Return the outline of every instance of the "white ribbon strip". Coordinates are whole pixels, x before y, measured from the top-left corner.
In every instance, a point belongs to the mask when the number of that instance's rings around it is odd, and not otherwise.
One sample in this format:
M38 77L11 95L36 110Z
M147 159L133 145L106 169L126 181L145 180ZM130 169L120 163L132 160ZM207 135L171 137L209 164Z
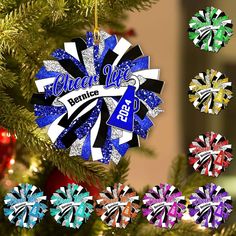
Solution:
M65 42L64 45L65 51L69 54L71 55L79 61L80 61L79 58L77 51L77 50L75 42Z
M113 88L105 89L103 85L98 85L93 87L85 90L81 89L76 91L73 91L61 97L59 100L61 102L65 105L68 112L68 117L69 117L82 105L86 102L91 100L92 99L106 96L111 97L115 95L116 96L122 96L125 92L127 89L127 87Z

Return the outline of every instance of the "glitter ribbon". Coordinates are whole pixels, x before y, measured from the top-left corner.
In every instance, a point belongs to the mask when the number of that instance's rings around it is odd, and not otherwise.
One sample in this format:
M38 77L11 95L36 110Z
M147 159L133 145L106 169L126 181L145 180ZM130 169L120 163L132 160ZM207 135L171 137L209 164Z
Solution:
M131 47L131 44L122 37L119 42L116 37L100 31L100 42L97 46L94 42L93 34L88 31L86 43L81 37L65 44L65 50L59 49L55 51L52 55L57 61L50 60L44 61L44 65L36 75L37 79L36 83L39 93L33 95L32 101L35 105L35 115L38 117L36 121L40 127L48 126L48 135L57 148L63 149L70 148L70 155L74 157L78 155L87 160L92 156L93 160L102 162L108 164L111 158L116 164L130 147L135 147L139 146L139 136L146 138L148 132L153 124L148 116L155 117L161 112L159 106L163 101L155 94L161 92L163 86L163 82L159 80L159 70L149 68L149 57L143 55L140 46ZM107 65L112 65L113 72L118 69L122 71L129 69L131 73L129 81L122 81L120 89L125 89L122 94L118 93L119 89L111 95L102 97L95 97L85 102L69 115L69 111L61 99L71 93L69 92L63 92L59 97L53 96L53 82L58 75L68 75L70 79L82 78L85 76L97 76L98 80L95 80L92 88L98 86L104 87L106 80L105 69ZM114 112L122 97L130 86L135 87L135 98L141 103L138 111L129 112L129 119L131 116L132 121L130 125L123 128L115 126L113 121L111 125L107 125L107 122ZM127 129L133 127L132 131ZM106 88L108 93L110 88Z
M13 188L10 193L7 194L4 199L4 215L8 217L9 221L17 226L25 228L33 228L44 216L47 209L46 202L46 198L40 190L35 186L28 184L19 184L18 186Z
M201 10L195 14L192 18L189 23L189 37L197 47L200 47L201 49L206 51L217 52L228 43L233 33L232 26L233 28L232 22L226 14L220 10L213 7L208 7L205 9Z
M149 222L157 227L166 228L172 228L182 217L186 207L185 206L186 203L185 198L179 190L175 187L168 184L161 184L160 186L156 186L149 190L149 192L144 195L143 202L144 203L143 208L143 215L147 218Z
M210 228L217 228L228 219L229 216L232 211L232 203L231 198L225 190L219 186L212 183L201 187L198 189L190 197L189 214L193 217L197 224L200 224L205 227Z
M87 221L93 211L93 197L81 186L74 184L69 184L65 187L61 187L52 195L51 200L52 205L50 209L51 214L57 222L63 226L74 228L79 228L83 223Z
M189 145L189 162L193 167L196 171L201 172L201 174L209 176L218 177L221 172L224 172L229 165L233 158L232 151L232 146L225 137L219 134L212 132L208 132L205 134L200 135Z
M97 199L96 202L97 203L95 207L97 215L101 217L101 220L105 222L109 226L120 228L125 228L128 223L132 221L132 219L136 217L139 210L139 198L133 190L128 186L121 184L115 184L114 187L107 187L106 191L99 194L100 198Z
M201 73L192 80L189 86L189 98L190 102L192 102L194 106L202 112L213 114L218 114L221 110L226 108L229 102L232 97L232 84L225 75L220 72L211 69L206 72Z

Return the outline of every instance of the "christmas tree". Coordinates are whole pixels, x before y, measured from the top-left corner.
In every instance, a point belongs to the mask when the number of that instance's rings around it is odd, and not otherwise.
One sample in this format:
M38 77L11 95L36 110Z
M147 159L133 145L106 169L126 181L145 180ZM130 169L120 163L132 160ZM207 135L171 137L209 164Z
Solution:
M70 179L78 183L83 183L93 190L120 182L126 182L129 169L129 158L125 156L118 165L112 165L107 168L100 164L92 162L87 162L78 157L69 157L68 152L55 149L48 137L43 130L37 127L33 110L33 106L29 101L36 90L35 83L35 75L42 65L42 61L46 59L54 49L59 48L65 41L84 35L87 30L93 29L95 1L91 0L37 0L33 1L23 0L2 0L0 4L0 101L0 125L6 129L2 134L9 137L17 136L17 143L11 139L6 145L11 145L11 153L6 157L1 152L2 158L8 158L1 171L5 173L1 181L0 194L2 200L7 191L12 187L21 182L29 182L43 189L47 183L51 192L50 182L57 181L62 178L62 172L66 180ZM148 223L146 219L139 214L138 218L124 230L109 228L103 224L99 218L94 215L78 230L72 230L59 226L48 214L43 221L32 230L21 229L9 223L3 215L3 204L1 199L0 220L0 235L50 235L54 234L61 235L138 235L142 236L163 235L213 235L210 230L204 229L195 224L189 219L185 219L171 230L156 229ZM123 22L128 11L148 9L156 0L132 0L110 1L98 1L98 15L100 24L105 28L111 28L122 33L125 29ZM179 155L173 165L170 175L169 182L182 190L183 194L187 197L198 187L212 181L205 177L201 177L197 174L189 174L187 164L187 157ZM236 227L233 225L213 233L216 235L236 235ZM152 154L151 150L141 149L148 155ZM138 195L143 196L148 186ZM52 176L52 171L56 171L59 175Z

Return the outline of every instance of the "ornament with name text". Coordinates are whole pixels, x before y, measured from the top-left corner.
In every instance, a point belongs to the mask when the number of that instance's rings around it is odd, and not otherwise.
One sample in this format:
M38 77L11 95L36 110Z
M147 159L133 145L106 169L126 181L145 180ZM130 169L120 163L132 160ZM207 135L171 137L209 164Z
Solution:
M144 195L143 202L144 203L142 211L144 216L147 218L150 223L157 227L164 228L172 228L182 218L184 211L185 213L186 205L185 207L186 202L185 198L179 190L175 187L171 185L167 184L161 184L160 186L156 186L149 190L149 192Z
M190 197L190 204L188 205L190 217L191 215L197 224L201 224L201 226L209 228L217 228L228 219L229 216L232 211L232 202L231 197L225 190L225 189L212 183L198 188Z
M74 184L69 184L66 186L60 187L52 196L50 201L51 203L50 213L54 218L57 222L63 226L71 228L80 228L81 225L88 220L91 215L93 211L93 198L87 190L81 186Z
M139 205L139 197L129 186L118 183L111 187L107 187L105 191L101 192L99 197L97 199L95 208L97 215L101 217L101 220L109 226L120 228L125 228L137 215L139 211L140 206Z
M214 177L218 177L230 164L233 158L232 151L232 146L226 138L219 134L212 132L208 132L205 134L201 134L190 144L189 149L189 162L197 172L199 172L203 175L211 176Z
M226 76L220 72L211 69L201 73L194 78L191 82L189 86L189 101L192 102L194 107L202 112L210 114L218 114L221 110L226 108L231 99L233 94L232 91L232 84Z
M99 44L94 43L93 33L88 32L86 41L81 38L75 39L64 44L66 50L58 49L51 55L57 60L47 60L36 76L36 85L39 93L33 95L32 100L34 106L36 121L39 127L47 127L47 132L51 140L57 148L62 149L70 148L70 156L80 156L87 161L91 156L93 160L108 164L111 160L117 164L129 148L139 146L139 137L146 138L149 130L153 125L150 117L155 117L162 111L159 106L162 102L160 97L156 95L161 93L163 86L163 81L159 81L160 69L149 69L150 58L144 55L139 45L133 46L126 40L122 38L118 41L116 35L110 35L101 31Z
M192 40L194 44L202 50L212 52L217 52L229 42L230 38L233 34L233 29L232 31L233 26L232 22L226 14L219 9L212 7L208 7L199 11L193 16L189 23L189 36L190 40Z
M46 199L47 198L44 194L40 189L33 185L27 184L20 184L13 188L10 193L5 196L4 203L4 215L8 217L9 221L17 226L24 228L33 228L36 224L40 222L44 216L47 210Z

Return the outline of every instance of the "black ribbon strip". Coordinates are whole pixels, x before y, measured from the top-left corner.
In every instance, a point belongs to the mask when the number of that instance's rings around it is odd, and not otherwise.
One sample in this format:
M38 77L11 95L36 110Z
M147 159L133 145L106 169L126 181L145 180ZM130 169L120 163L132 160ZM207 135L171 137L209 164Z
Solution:
M200 48L204 43L204 39L206 39L207 38L209 34L205 34L204 36L200 36L199 34L198 39L199 41L198 44ZM194 32L195 32L195 31L194 30Z
M132 60L130 61L132 61L144 55L143 54L143 53L139 45L137 45L133 47L124 54L120 60L118 64L119 65L126 61Z
M63 59L58 61L63 68L71 75L75 78L79 78L78 77L82 78L86 75L73 63L73 61L69 59ZM83 57L81 52L87 48L86 42L81 38L76 38L78 39L73 39L72 42L75 42L77 51L79 58L80 62L84 65Z
M108 127L106 123L106 122L109 118L109 111L106 104L104 100L103 101L101 111L101 122L97 136L94 144L93 147L103 147L105 143L108 131Z
M147 90L160 94L162 90L164 85L164 81L157 80L147 79L141 86L140 84L140 89L144 89Z
M118 54L117 54L113 51L110 49L109 49L103 60L100 72L99 79L100 85L105 85L106 79L107 76L103 73L104 67L109 64L112 65L118 56Z
M140 104L140 109L139 110L136 114L143 120L145 117L148 111L148 109L141 101Z
M60 60L58 61L63 68L71 75L75 78L79 78L77 77L83 78L85 75L73 62L71 59L62 59L64 60Z
M117 223L119 223L119 225L122 219L122 211L120 206L118 209L118 214Z
M51 106L56 97L54 96L50 96L52 97L45 98L45 95L43 94L33 94L33 95L30 102L32 103L30 104L34 104L47 106Z
M92 110L86 113L82 116L81 116L73 127L73 128L70 129L61 139L62 143L64 144L66 148L68 148L76 141L77 137L76 133L74 132L85 122L86 122L87 119L91 116ZM76 113L78 113L82 110L78 109L77 108ZM65 120L66 123L69 120ZM64 115L67 117L67 114Z
M132 141L131 139L128 143L128 145L131 147L139 147L138 136L137 135L133 135Z
M73 39L72 42L75 42L77 50L77 51L79 58L80 62L84 65L84 63L82 53L83 50L87 49L87 45L84 39L80 38L75 38L77 39Z

